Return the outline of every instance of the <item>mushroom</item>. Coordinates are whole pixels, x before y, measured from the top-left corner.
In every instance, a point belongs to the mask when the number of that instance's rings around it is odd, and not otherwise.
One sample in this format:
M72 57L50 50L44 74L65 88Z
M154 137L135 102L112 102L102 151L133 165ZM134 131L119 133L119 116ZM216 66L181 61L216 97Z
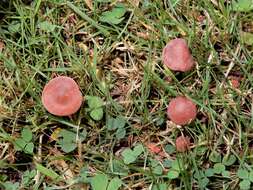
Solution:
M162 55L163 62L166 66L172 70L176 71L180 71L184 72L188 71L192 69L194 65L194 61L189 49L187 43L184 39L178 38L172 40L164 47Z
M59 76L49 81L45 86L42 93L42 102L47 111L54 115L61 116L68 116L73 114L78 111L82 103L82 95L77 84L72 78L64 76Z
M167 110L167 114L171 121L178 125L184 125L189 123L195 119L197 114L197 109L195 103L194 103L190 100L187 98L182 96L178 96L178 97L172 99L169 104Z
M240 87L240 78L238 77L230 77L230 82L232 87L235 89Z
M188 137L186 137L182 135L183 136L177 137L176 142L176 150L179 152L184 152L188 150L189 150L190 146L190 138Z

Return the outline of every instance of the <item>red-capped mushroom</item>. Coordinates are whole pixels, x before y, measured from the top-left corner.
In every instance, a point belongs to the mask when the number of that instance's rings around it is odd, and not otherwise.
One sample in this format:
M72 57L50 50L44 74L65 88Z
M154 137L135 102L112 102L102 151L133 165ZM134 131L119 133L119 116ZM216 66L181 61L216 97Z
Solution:
M68 116L73 114L78 111L82 103L82 95L77 84L72 78L64 76L59 76L49 81L45 86L42 93L42 102L47 111L54 115L61 116Z
M167 110L167 114L171 121L178 125L184 125L189 123L195 119L197 114L197 109L196 104L187 98L182 96L180 96L171 100L168 106Z
M240 87L240 78L238 77L230 77L230 82L233 88L235 88L235 89Z
M172 40L164 47L162 55L163 62L166 66L172 70L176 71L180 71L184 72L188 71L192 69L194 65L194 61L189 49L187 43L184 39L178 38Z
M181 136L179 137L177 137L176 142L176 150L179 152L185 152L185 151L189 150L190 146L190 139L189 137Z

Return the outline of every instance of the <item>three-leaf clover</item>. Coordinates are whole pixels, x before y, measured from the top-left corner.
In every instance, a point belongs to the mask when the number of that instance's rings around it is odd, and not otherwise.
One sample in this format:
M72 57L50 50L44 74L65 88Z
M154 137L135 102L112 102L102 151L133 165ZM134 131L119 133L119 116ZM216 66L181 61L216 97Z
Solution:
M18 151L24 151L25 153L32 154L33 152L34 146L35 145L31 142L33 137L32 132L29 128L23 128L23 130L21 132L21 137L15 140L14 143L15 149Z
M13 183L13 182L8 181L3 183L2 184L5 190L15 190L19 189L19 185L20 186L18 182Z
M151 169L152 167L152 173L159 175L161 175L163 172L163 168L158 160L152 159L150 159Z
M233 165L236 161L236 157L233 155L225 155L222 160L222 162L225 166L229 166Z
M211 177L213 174L213 169L211 170L205 170L195 171L194 176L194 178L198 180L198 183L199 187L204 188L207 186L210 180L208 178L209 174Z
M237 175L241 180L239 184L240 188L240 189L245 190L246 190L250 189L251 185L251 182L253 182L253 171L250 171L250 172L246 169L241 168L237 171Z
M236 0L232 1L232 7L234 11L243 12L248 12L252 10L253 10L253 4L252 0L239 0L235 1Z
M33 182L32 180L35 176L36 174L36 170L32 170L30 171L28 170L23 173L22 181L22 185L29 187Z
M170 179L175 179L179 177L181 169L182 169L183 164L181 160L177 159L173 161L172 160L171 166L171 170L170 168L167 174L167 177Z
M119 5L115 5L117 6L115 7L110 11L103 12L101 18L100 16L100 21L103 22L105 22L111 24L118 24L123 21L124 17L123 17L126 12L126 9L124 5L121 4L117 4Z
M225 166L221 163L216 163L213 168L214 172L214 173L219 174L221 174L224 170L225 172Z
M117 190L121 187L122 183L121 179L120 179L117 177L113 178L109 183L109 179L107 175L103 174L99 174L95 175L95 176L91 178L91 185L93 190Z
M55 25L47 21L42 21L44 22L40 22L38 25L38 29L39 28L44 31L49 32L54 32L55 28L57 28L57 25Z
M126 148L122 153L123 159L125 164L129 164L135 162L137 160L138 156L142 154L144 150L143 146L141 144L137 144L132 151L130 148Z
M101 120L103 117L103 110L102 105L103 107L103 101L100 97L94 96L88 96L86 97L90 111L90 114L91 118L97 121Z
M77 134L75 132L63 129L59 132L58 136L59 138L58 143L63 151L67 153L68 153L76 149L77 145L77 141L76 143L77 138ZM86 138L87 134L86 130L82 130L78 135L78 140L82 142Z
M219 154L219 153L215 151L211 153L209 157L209 160L213 162L220 163L221 161L221 154Z
M108 130L111 131L116 130L116 137L117 139L121 139L125 137L126 133L126 129L124 127L126 123L125 119L122 117L119 116L115 118L111 117L108 118L107 123L106 125Z

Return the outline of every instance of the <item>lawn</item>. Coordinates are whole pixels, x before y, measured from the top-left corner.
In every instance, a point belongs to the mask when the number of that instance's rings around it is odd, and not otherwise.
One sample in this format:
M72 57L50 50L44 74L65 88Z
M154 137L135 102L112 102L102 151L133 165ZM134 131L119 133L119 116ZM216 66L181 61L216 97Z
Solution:
M27 189L35 190L39 189L50 190L64 189L79 190L154 190L199 189L203 190L253 189L253 12L253 0L106 0L85 0L81 1L59 0L0 0L0 189L7 190ZM42 104L41 96L44 87L49 81L58 76L67 76L73 78L78 85L82 94L82 104L78 112L70 116L57 116L49 113ZM186 40L195 63L193 70L185 72L174 71L165 66L162 60L163 49L167 43L176 38L182 38ZM177 96L185 96L197 105L197 114L196 119L183 126L175 124L167 115L167 108L171 100ZM179 151L175 145L177 137L184 135L191 141L187 151Z

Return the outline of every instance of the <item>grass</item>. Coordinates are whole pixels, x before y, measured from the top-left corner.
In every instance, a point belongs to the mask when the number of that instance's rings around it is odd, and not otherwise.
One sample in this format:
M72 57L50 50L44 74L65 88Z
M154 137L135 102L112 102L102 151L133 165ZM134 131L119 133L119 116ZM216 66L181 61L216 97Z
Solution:
M155 1L123 1L126 12L122 17L114 16L107 21L120 23L112 24L100 21L101 15L107 11L112 11L119 3L115 0L102 4L100 0L70 1L59 0L31 1L14 0L7 3L2 3L0 27L0 163L0 189L85 189L104 190L109 183L119 185L121 189L155 189L250 189L253 176L252 142L253 128L252 86L253 82L253 53L251 39L243 39L242 32L252 33L253 12L236 8L236 4L224 0L220 1L191 0ZM79 112L70 117L57 117L49 114L42 105L40 96L44 86L50 79L59 75L66 75L74 78L79 85L84 98L84 102ZM196 69L186 73L173 72L164 67L161 61L162 49L168 41L178 36L187 40L196 64ZM178 95L184 95L192 99L198 106L197 119L188 126L177 126L166 119L166 110L169 100ZM103 100L103 119L96 121L90 117L90 110L86 100L86 96L99 97ZM189 136L192 143L191 150L186 153L177 153L174 146L175 138L181 134ZM69 141L69 152L61 149L61 138L70 138L69 134L74 134L75 138ZM163 153L154 153L148 147L152 142ZM230 81L234 78L240 81L238 87L233 87ZM20 139L24 140L24 146L20 146ZM109 120L114 122L109 130ZM28 133L33 136L26 141ZM121 156L127 148L126 157ZM22 136L24 128L29 130ZM63 128L71 132L64 134ZM132 159L131 163L126 163L126 159ZM86 138L81 140L81 132ZM109 184L108 189L114 189Z

